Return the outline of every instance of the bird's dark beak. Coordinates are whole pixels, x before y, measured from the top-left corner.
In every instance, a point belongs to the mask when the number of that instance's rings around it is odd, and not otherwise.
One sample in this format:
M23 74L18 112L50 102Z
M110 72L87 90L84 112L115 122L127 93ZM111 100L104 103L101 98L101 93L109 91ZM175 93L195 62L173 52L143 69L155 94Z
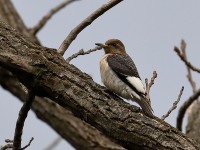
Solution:
M106 48L107 46L107 45L100 43L96 43L94 44L103 48Z

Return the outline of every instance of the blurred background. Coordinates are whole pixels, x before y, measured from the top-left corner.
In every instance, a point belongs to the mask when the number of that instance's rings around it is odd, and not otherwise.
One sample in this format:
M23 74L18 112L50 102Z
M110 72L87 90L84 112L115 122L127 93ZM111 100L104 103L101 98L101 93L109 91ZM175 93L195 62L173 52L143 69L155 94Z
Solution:
M179 108L183 103L192 93L192 89L186 77L187 73L186 67L174 51L174 46L180 46L181 39L185 40L187 44L187 56L194 66L200 66L199 58L200 54L200 1L174 0L163 1L157 0L152 1L146 0L125 0L104 14L96 20L82 32L78 36L64 55L65 59L81 49L87 50L95 47L94 43L99 42L104 42L111 38L118 38L124 43L128 54L132 57L137 67L143 82L145 78L151 79L154 69L159 73L151 90L151 96L152 106L154 110L154 114L159 117L166 113L178 96L181 86L185 87L182 97L177 109L170 114L166 121L174 127L176 124L176 119ZM37 35L43 45L49 47L57 49L71 30L90 14L102 5L108 0L99 0L95 1L89 0L79 0L69 5L56 14L51 19L41 31ZM31 110L26 120L22 140L22 145L26 145L33 136L35 138L28 150L44 150L59 136L55 132L44 123L37 119ZM13 136L18 113L22 105L20 101L11 95L6 91L0 87L0 93L1 97L0 104L0 116L1 120L0 127L0 145L4 145L4 139L13 139ZM28 0L24 1L20 0L11 0L26 24L30 28L37 24L40 19L51 9L58 5L63 0L42 0ZM102 84L100 77L99 66L99 60L104 53L101 50L87 55L81 56L71 61L75 65L84 72L92 76L93 80L98 83ZM74 149L65 141L61 141L55 150L72 150ZM200 80L195 72L193 75L198 87ZM183 125L186 125L186 118Z

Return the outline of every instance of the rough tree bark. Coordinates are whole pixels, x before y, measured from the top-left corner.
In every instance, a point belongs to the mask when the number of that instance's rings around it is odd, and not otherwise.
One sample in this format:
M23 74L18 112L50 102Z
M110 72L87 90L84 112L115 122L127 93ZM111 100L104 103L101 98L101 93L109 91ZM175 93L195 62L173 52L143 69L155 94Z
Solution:
M65 61L60 54L58 54L56 50L43 47L31 42L22 36L9 26L2 22L0 22L0 65L13 73L19 80L23 84L28 87L31 87L38 96L47 97L67 109L71 110L78 117L87 122L124 147L128 149L171 149L175 148L184 149L197 149L194 143L180 132L166 123L157 118L150 118L142 114L140 110L135 107L128 104L116 97L104 92L104 89L93 81L91 77L83 73L74 66L67 63Z
M107 138L96 129L85 122L76 117L68 110L64 109L52 101L51 101L46 98L36 97L32 106L32 110L34 111L38 118L44 121L56 131L61 136L70 143L77 149L125 149L120 146L114 143L109 139ZM10 0L0 0L0 15L2 20L8 23L32 41L38 43L40 43L36 36L33 36L29 29L24 25L23 21L13 6ZM11 72L3 68L0 68L0 83L3 88L9 91L14 95L22 101L26 101L25 100L27 94L25 88Z
M8 90L22 100L24 100L26 93L20 82L29 87L35 84L34 90L39 97L36 98L32 108L40 119L44 121L57 131L62 137L69 141L72 145L78 149L123 149L123 147L129 149L197 149L196 145L184 135L168 124L162 121L158 118L149 118L143 115L137 107L131 106L115 96L105 92L103 87L96 84L88 75L83 73L74 66L67 63L64 60L54 49L45 48L30 41L37 41L35 37L32 37L25 26L15 27L18 30L26 30L28 35L22 33L27 37L23 37L9 26L2 22L0 22L0 64L3 68L0 69L0 82L3 87ZM0 7L4 7L11 4L9 0L0 0ZM6 21L12 25L14 22ZM70 112L72 111L77 117L76 117ZM51 100L42 97L49 97ZM77 138L82 139L77 142ZM62 108L56 104L62 105Z

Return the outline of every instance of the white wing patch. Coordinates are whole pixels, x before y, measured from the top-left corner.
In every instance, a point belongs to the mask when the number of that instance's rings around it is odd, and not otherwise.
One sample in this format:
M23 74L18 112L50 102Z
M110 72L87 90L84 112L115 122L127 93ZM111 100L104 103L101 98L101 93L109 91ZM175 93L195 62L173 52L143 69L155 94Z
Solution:
M135 77L129 77L125 78L127 79L129 83L135 87L138 91L145 94L144 86L142 82L139 78Z

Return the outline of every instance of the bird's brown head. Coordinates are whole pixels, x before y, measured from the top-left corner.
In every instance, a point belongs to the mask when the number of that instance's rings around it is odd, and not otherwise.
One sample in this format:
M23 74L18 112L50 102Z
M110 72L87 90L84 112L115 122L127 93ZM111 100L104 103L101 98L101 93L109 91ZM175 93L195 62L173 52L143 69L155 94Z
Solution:
M106 42L105 44L99 43L94 43L97 45L102 47L103 48L104 48L105 53L108 54L126 54L125 47L124 45L120 40L116 39L111 39L107 41Z

